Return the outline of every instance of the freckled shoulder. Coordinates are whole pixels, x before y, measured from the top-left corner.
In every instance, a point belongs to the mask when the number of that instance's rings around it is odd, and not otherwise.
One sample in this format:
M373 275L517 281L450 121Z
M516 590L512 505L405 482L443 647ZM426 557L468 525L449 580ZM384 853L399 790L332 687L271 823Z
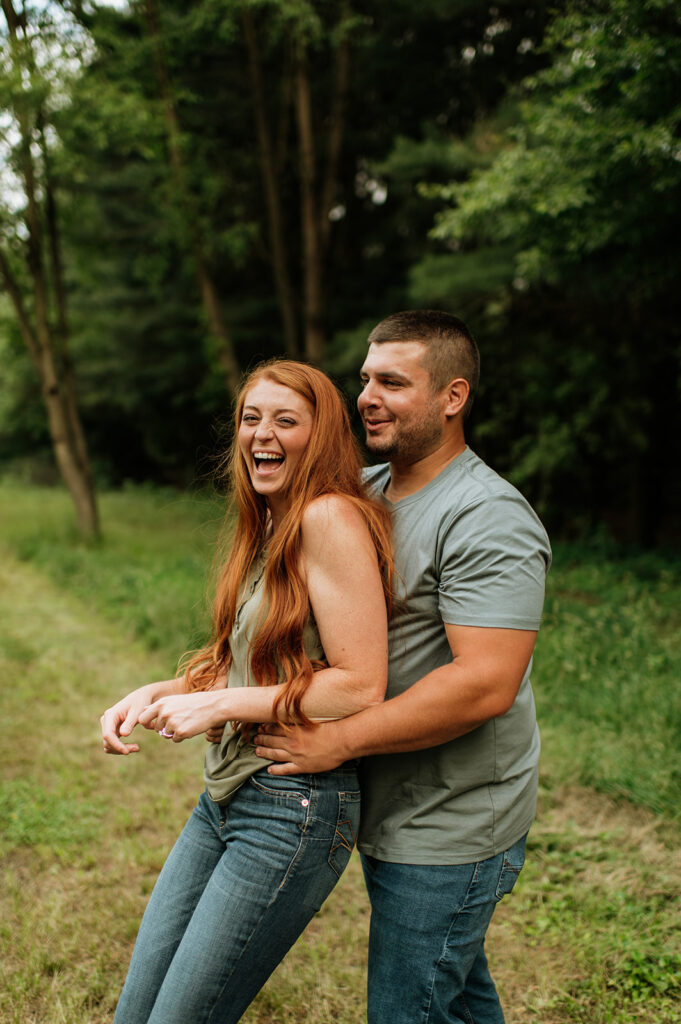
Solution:
M305 549L315 548L318 544L346 544L354 540L364 542L369 536L365 521L361 513L349 499L342 495L323 495L313 500L306 508L302 520L302 529L303 545Z

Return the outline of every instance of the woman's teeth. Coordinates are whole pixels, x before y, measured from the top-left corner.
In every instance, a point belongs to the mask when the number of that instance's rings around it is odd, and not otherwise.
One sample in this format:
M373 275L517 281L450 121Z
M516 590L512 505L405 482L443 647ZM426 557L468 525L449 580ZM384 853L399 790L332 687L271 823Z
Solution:
M284 456L278 453L270 452L258 452L253 455L256 468L260 468L261 463L267 463L271 464L283 462Z

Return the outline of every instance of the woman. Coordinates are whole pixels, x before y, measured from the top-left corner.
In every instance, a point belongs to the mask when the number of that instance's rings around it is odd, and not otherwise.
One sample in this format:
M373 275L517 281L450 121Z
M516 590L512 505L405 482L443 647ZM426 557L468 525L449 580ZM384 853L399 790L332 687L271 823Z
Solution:
M345 408L333 384L319 370L291 361L274 361L254 370L239 394L231 466L237 521L231 550L220 578L215 601L212 643L191 660L183 677L139 688L108 710L102 718L104 750L125 755L140 749L123 741L138 722L175 742L205 732L212 738L228 723L221 740L208 748L205 765L206 789L162 870L144 916L114 1024L230 1024L239 1018L336 883L349 858L358 826L359 792L354 763L320 775L272 776L250 741L250 723L344 717L384 698L387 667L387 621L392 569L387 512L365 496L360 481L360 464Z

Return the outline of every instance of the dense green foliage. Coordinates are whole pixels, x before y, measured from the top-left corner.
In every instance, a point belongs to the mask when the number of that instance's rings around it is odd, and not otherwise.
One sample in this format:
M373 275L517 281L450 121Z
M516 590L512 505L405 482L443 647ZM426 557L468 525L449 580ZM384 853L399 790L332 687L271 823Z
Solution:
M25 27L39 62L23 80L7 63L0 65L0 168L6 188L0 206L0 245L26 287L26 201L16 183L21 151L11 126L12 102L38 104L58 216L68 301L69 345L95 474L102 485L144 480L184 486L202 472L231 406L231 358L240 369L284 351L320 360L354 398L367 331L383 314L420 305L449 309L469 320L483 352L483 384L469 432L479 453L522 488L556 534L581 537L603 522L614 535L647 543L677 538L681 493L668 465L679 456L679 326L674 272L679 260L679 88L681 84L678 14L670 0L569 0L550 7L540 0L390 2L282 0L133 1L129 6L46 2L27 8ZM21 338L14 310L0 283L0 464L45 480L54 474L39 384Z
M630 516L630 531L647 543L655 539L664 520L679 512L679 481L668 470L679 459L681 362L677 269L681 261L679 222L681 198L681 43L677 6L667 0L611 0L605 3L574 3L552 22L544 44L551 64L523 82L517 120L509 130L491 167L475 171L469 180L434 191L455 205L439 214L434 235L473 250L477 245L514 253L508 264L509 321L525 333L509 379L517 398L485 425L489 431L514 436L507 455L518 480L532 487L543 477L545 502L555 509L563 503L569 521L579 495L594 523L605 510L612 522ZM494 380L495 400L501 402L499 384Z

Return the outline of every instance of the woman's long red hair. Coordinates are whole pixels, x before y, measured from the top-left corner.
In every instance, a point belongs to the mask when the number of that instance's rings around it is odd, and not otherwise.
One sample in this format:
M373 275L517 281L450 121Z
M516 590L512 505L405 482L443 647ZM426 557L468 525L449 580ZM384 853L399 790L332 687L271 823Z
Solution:
M251 643L251 671L259 685L271 685L283 680L284 688L277 701L277 714L284 705L282 718L308 721L300 705L315 668L303 648L303 633L310 614L309 595L300 564L302 517L310 502L323 495L342 495L351 501L364 518L377 553L388 611L392 608L393 569L389 512L383 505L367 497L361 481L361 460L344 402L329 377L312 366L288 360L274 360L257 367L244 382L237 399L234 437L228 461L237 516L231 549L219 578L214 603L212 643L192 656L185 669L185 686L189 691L209 689L231 664L230 638L244 582L267 539L269 515L265 498L254 490L237 439L247 392L259 380L269 380L289 388L308 401L314 412L311 437L294 472L290 486L290 507L273 536L269 539L264 580L264 616Z

